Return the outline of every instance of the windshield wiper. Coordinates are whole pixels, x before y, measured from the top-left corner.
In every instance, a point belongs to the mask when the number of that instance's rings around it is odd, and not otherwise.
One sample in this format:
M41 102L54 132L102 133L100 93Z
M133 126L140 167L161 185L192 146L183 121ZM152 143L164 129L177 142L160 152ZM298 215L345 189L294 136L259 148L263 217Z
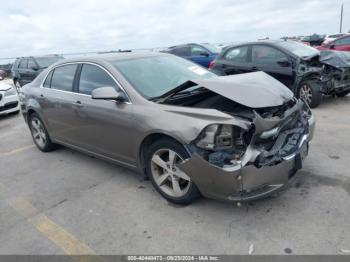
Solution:
M164 103L164 102L178 93L192 87L197 85L197 84L189 80L176 87L160 96L151 98L150 100L159 103Z

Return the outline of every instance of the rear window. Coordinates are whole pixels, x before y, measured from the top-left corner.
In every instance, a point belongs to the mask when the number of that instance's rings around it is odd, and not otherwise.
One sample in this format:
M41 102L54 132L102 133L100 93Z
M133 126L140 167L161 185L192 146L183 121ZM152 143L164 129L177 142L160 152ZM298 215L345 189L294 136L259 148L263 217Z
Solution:
M181 47L177 47L170 50L170 53L183 57L186 56L190 56L191 54L191 48L188 46L185 46Z
M231 61L234 62L246 62L247 58L248 48L247 46L241 46L243 47L238 47L230 49L226 52L224 56L225 60Z
M46 88L50 88L52 75L53 73L53 71L51 71L46 78L44 84L42 85Z
M73 89L73 83L75 74L77 67L76 63L75 65L68 65L60 66L54 69L53 75L51 81L51 88L64 91L72 91Z
M19 63L19 64L18 68L27 68L28 64L28 59L21 59Z

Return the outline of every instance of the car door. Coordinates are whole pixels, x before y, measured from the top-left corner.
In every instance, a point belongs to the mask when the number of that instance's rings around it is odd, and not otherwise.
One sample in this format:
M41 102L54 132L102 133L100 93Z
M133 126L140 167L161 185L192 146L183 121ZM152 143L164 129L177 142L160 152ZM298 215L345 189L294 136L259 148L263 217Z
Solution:
M350 36L347 36L334 41L335 42L330 43L330 49L340 51L350 51Z
M226 50L224 52L216 61L215 71L216 71L221 75L230 75L250 72L254 69L252 69L251 61L250 63L248 59L249 53L249 46L239 46L237 47L233 47Z
M18 78L21 85L22 86L28 83L28 79L27 81L26 76L28 69L28 59L24 58L19 61L19 62L17 70L18 72Z
M26 78L28 82L32 82L36 77L38 74L39 67L33 58L28 58L28 69L26 73Z
M78 128L77 123L77 119L76 108L80 108L80 105L76 103L78 94L73 92L73 86L75 81L75 75L79 64L67 64L58 66L51 71L47 76L44 82L43 87L38 90L37 99L42 109L43 116L51 137L61 142L76 145L77 143L75 134L75 130Z
M286 54L278 49L277 48L265 45L252 45L251 59L253 68L260 71L263 71L281 82L288 87L291 88L294 82L294 74L292 66L292 61L290 57Z
M201 46L197 45L190 45L190 52L191 52L190 56L190 60L206 68L208 68L211 61L215 59L216 55L211 54L208 50Z
M93 100L90 93L95 89L101 87L111 86L119 92L124 92L119 85L108 71L99 65L83 63L81 69L78 87L79 96L77 102L81 106L75 109L77 129L74 130L74 136L79 146L85 149L112 159L125 163L134 165L135 161L133 154L132 147L133 141L128 138L134 137L134 130L132 127L135 120L132 111L132 104L128 102L124 103L119 103L113 100Z

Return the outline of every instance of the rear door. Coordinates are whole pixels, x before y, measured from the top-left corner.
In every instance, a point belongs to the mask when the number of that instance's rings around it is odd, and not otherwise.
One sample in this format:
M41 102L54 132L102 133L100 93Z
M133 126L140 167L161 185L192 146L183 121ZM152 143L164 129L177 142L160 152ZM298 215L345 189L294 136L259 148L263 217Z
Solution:
M41 106L45 121L52 137L62 142L72 144L77 144L75 132L78 128L77 123L77 119L76 108L81 105L76 104L78 94L73 92L73 86L75 82L75 77L78 66L78 64L65 64L57 67L50 72L46 78L38 96L38 100Z
M39 67L33 58L29 58L28 61L28 69L26 73L26 78L28 82L30 82L34 80L38 74L38 71Z
M237 46L239 47L234 47L230 48L227 50L225 50L223 55L219 58L216 61L215 71L222 75L229 75L236 74L245 73L253 71L253 69L250 60L249 62L249 57L250 47L248 46Z
M19 81L22 86L25 84L29 83L28 79L26 77L28 69L28 59L26 58L24 58L19 61L18 68L17 67Z
M292 61L289 56L278 49L277 48L265 45L252 45L251 59L253 68L259 71L263 71L281 82L287 86L291 88L294 82L294 75L292 67Z

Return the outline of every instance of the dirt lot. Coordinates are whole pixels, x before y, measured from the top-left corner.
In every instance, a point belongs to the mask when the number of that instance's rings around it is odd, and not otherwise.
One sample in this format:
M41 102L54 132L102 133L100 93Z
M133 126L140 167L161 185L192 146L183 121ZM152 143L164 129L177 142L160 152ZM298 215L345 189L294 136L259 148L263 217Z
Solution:
M350 249L350 225L349 221L350 207L350 96L342 98L326 98L319 108L314 110L317 120L316 132L303 170L298 172L296 179L289 189L279 196L239 207L232 204L223 203L206 199L202 199L187 207L180 207L167 203L153 189L149 181L144 181L142 177L128 170L76 152L63 147L51 153L42 153L34 147L27 127L20 114L0 117L0 254L66 254L86 253L109 254L247 254L250 245L254 244L254 254L339 254L341 249Z

